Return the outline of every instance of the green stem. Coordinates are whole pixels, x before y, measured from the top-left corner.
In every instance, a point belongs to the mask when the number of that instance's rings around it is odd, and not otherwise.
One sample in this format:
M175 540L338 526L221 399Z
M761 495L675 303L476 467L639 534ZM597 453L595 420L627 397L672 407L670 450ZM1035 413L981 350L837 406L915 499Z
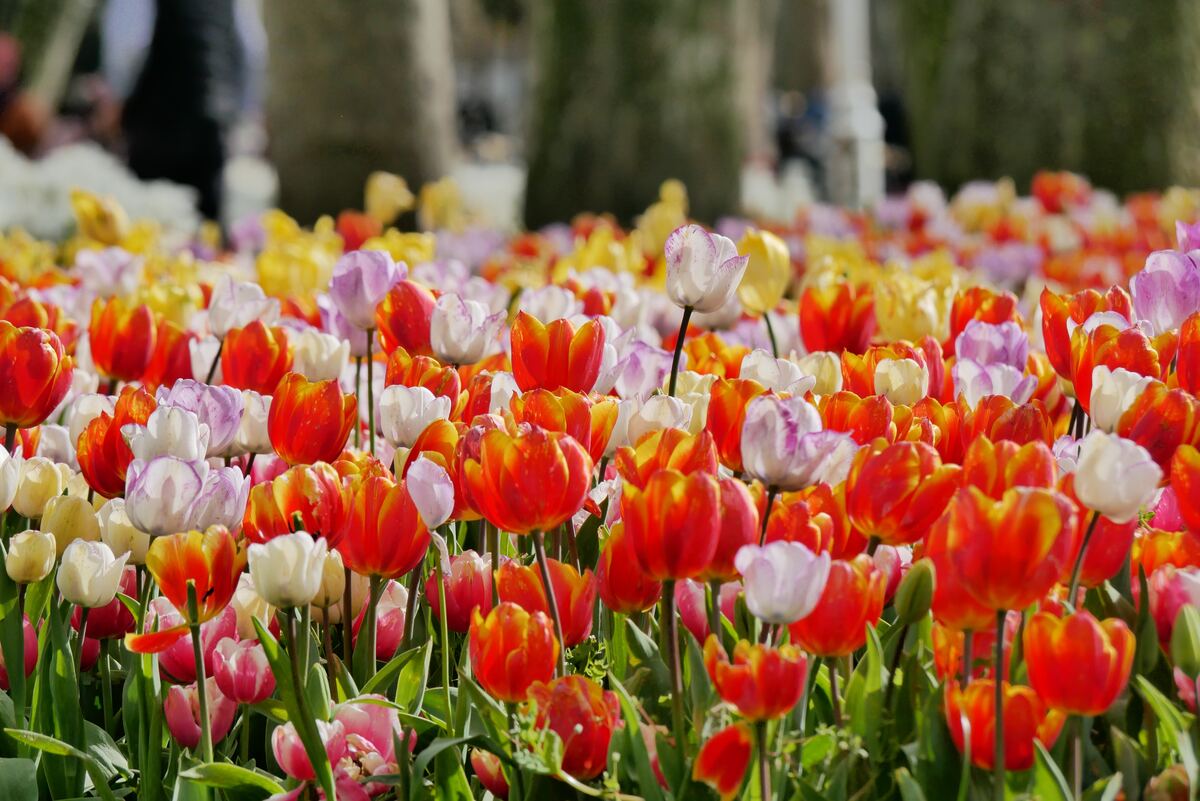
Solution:
M376 642L377 605L382 592L384 580L378 576L370 576L370 594L368 600L368 605L360 631L362 642L361 647L364 651L362 661L364 666L363 675L363 681L368 680L375 674L377 665Z
M343 665L347 671L352 670L353 662L353 626L352 599L352 589L353 573L349 567L344 567L344 574L345 580L341 610L343 637L342 647L343 651Z
M322 618L321 629L322 649L325 659L327 678L332 698L336 701L338 697L337 680L337 670L335 662L335 655L332 647L331 626L329 615L329 606L327 602L322 607Z
M710 634L715 635L719 642L723 640L722 633L720 603L719 597L720 593L721 583L719 579L709 581L707 597Z
M296 619L289 609L281 613L286 628L290 665L293 682L302 674L297 640ZM298 731L302 727L319 740L318 730L308 705L307 694L301 689L294 693L297 707L301 720L294 722ZM325 770L319 770L310 753L310 760L326 794L326 798L336 798L334 787L327 785L326 777L332 778L328 763L328 757L325 753ZM320 747L319 752L324 755L324 749ZM208 761L212 761L210 756Z
M441 661L443 688L446 706L446 730L449 737L455 737L453 707L451 699L450 676L450 643L447 616L446 597L446 576L439 576L438 587L440 636L441 640Z
M99 666L102 683L102 703L103 717L106 731L115 733L112 702L112 682L111 671L109 662L111 654L111 640L100 641L100 651Z
M25 694L26 678L24 668L25 661L24 654L24 605L26 589L25 584L18 584L17 589L17 604L15 612L21 628L19 635L14 639L15 653L11 655L5 654L8 665L13 665L18 667L9 670L10 692L17 728L25 728L25 713L26 709Z
M87 626L90 609L87 607L81 607L81 612L78 642L78 649L76 665L80 704L83 704L83 683L84 671L82 666ZM23 660L18 666L16 672L23 672ZM21 639L23 640L23 631Z
M840 728L843 722L840 696L838 684L838 666L839 660L835 658L829 661L830 692L834 726Z
M559 644L558 676L566 676L566 644L564 639L560 615L553 586L548 567L544 544L544 534L541 530L532 532L536 559L538 563L549 610Z
M675 581L670 579L663 582L662 595L662 617L661 626L666 638L666 651L671 680L672 724L678 752L686 761L688 743L686 737L683 703L683 691L678 626L674 595Z
M361 384L362 356L355 356L355 371L354 384L356 393L359 389ZM361 449L361 424L356 418L356 424L354 428L355 449ZM347 665L349 663L347 658Z
M994 699L995 709L993 788L993 794L996 801L1003 801L1005 795L1004 728L1003 702L1004 698L1003 685L1003 660L1004 632L1006 613L1002 608L996 614L995 669L994 677L995 695Z
M417 597L419 593L422 574L421 569L415 569L410 572L404 624L404 632L400 651L406 651L415 633Z
M213 762L213 747L208 709L205 669L202 650L200 623L191 622L190 628L196 672L196 679L199 723L201 730L201 752L205 762ZM198 599L195 581L189 580L187 586L188 621L199 621Z
M673 355L672 364L668 388L668 395L674 397L676 388L679 365L689 321L694 309L689 306L684 306L679 332Z
M759 545L761 546L765 544L769 520L773 505L779 491L777 488L772 486L768 488L765 506L761 523Z
M771 790L771 782L768 758L768 745L767 721L756 721L754 728L757 750L759 774L760 794L762 801L769 801L772 795Z
M1072 571L1067 598L1067 602L1073 610L1076 603L1078 586L1080 581L1081 572L1087 548L1098 524L1100 512L1094 511L1082 542Z
M366 372L367 386L369 441L371 454L375 455L375 415L373 385L373 346L374 328L368 328L367 334Z
M500 550L500 532L497 526L485 521L484 524L487 535L491 561L490 570L490 577L492 593L492 608L500 603L497 582L497 572L499 568Z
M211 384L217 368L220 362L223 350L224 342L223 338L219 340L218 349L214 356L206 375L205 382L207 384Z
M779 351L775 334L771 320L769 311L763 313L763 318L771 347L773 356L779 359Z

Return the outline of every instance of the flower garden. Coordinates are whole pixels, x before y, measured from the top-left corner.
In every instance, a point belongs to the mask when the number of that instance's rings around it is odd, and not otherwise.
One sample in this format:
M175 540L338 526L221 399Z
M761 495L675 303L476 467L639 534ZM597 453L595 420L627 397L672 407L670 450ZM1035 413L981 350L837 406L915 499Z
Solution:
M209 230L184 240L95 194L75 193L73 234L53 243L14 230L0 237L0 541L0 799L647 799L1189 799L1200 787L1200 195L1180 188L1119 200L1074 174L1045 172L1024 198L1007 182L967 184L951 198L923 183L865 213L814 204L787 227L726 218L710 229L688 220L686 189L672 181L629 229L601 215L512 236L473 225L455 210L452 186L431 184L416 201L421 233L393 226L413 200L396 176L372 175L362 206L306 228L277 210L235 226L226 246Z

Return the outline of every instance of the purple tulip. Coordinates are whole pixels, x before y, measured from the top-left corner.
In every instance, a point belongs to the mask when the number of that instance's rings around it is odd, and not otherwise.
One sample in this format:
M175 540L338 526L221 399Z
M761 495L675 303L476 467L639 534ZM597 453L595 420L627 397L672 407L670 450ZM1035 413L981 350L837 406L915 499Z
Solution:
M1148 322L1152 335L1158 335L1178 328L1188 316L1200 308L1200 264L1189 255L1175 251L1165 250L1151 253L1147 258L1144 268L1131 279L1130 285L1135 316L1140 321Z
M1182 221L1176 221L1176 229L1178 248L1181 251L1189 253L1196 250L1200 250L1200 222L1189 224Z
M209 470L191 508L189 528L203 530L212 525L222 525L233 529L241 522L247 503L250 486L249 478L238 469L232 466Z
M972 319L967 325L957 340L955 347L957 358L961 360L972 360L981 365L1006 364L1020 371L1024 370L1028 358L1029 344L1028 336L1016 322L1008 322L993 324Z
M236 455L236 440L244 410L244 401L240 390L225 386L213 386L189 379L180 379L169 389L160 387L156 393L159 406L170 406L184 409L195 414L200 422L208 426L209 434L207 456L223 456Z
M821 430L821 418L815 407L801 398L781 398L771 393L754 398L748 405L742 430L742 456L745 472L769 486L785 490L797 490L824 481L835 485L844 480L858 447L851 436L843 432Z
M407 267L396 263L387 252L372 250L358 250L344 254L335 265L330 283L329 294L334 303L351 325L362 330L375 328L375 311L378 304L392 287L407 275Z
M663 386L670 370L672 353L639 340L631 343L625 353L615 366L615 390L620 397L645 399L653 392Z
M1031 398L1037 384L1036 376L1028 375L1010 365L997 362L984 365L969 359L961 359L953 366L952 375L956 396L960 395L964 396L969 406L974 409L983 397L994 395L1002 395L1009 398L1018 404L1024 404Z
M363 357L367 354L369 338L366 330L354 326L342 313L329 295L322 294L317 297L317 303L322 322L322 330L350 343L350 353L354 358Z
M187 531L191 528L191 515L195 500L202 490L209 471L208 465L201 461L191 462L171 456L160 456L148 461L133 460L127 469L125 509L130 522L140 530L155 537Z

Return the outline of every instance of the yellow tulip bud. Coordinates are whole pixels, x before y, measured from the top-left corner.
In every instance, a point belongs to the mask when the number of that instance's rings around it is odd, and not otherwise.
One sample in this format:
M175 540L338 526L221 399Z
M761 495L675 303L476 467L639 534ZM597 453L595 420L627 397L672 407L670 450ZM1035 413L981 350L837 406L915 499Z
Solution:
M737 293L743 307L750 313L760 315L775 308L780 302L791 278L791 260L787 246L782 239L770 232L752 229L744 234L738 244L738 253L750 258Z
M815 395L830 395L841 391L843 384L843 376L840 359L837 354L827 351L818 351L806 355L798 359L797 363L803 373L816 377L816 384L812 390Z
M54 566L56 558L55 538L51 535L37 530L29 530L16 534L10 541L5 562L6 571L10 579L19 584L30 584L39 581L49 574Z
M879 362L876 367L874 378L876 394L883 395L891 402L898 405L912 406L926 396L929 382L929 374L926 368L914 360L907 359L886 359Z
M100 541L100 527L95 511L85 498L70 495L53 497L45 505L41 522L42 530L52 535L55 539L57 552L60 556L69 544L77 540L92 541Z
M42 517L44 510L51 499L61 495L66 486L70 471L66 465L58 465L43 457L34 457L27 460L22 464L19 484L13 502L13 508L22 516L33 519Z

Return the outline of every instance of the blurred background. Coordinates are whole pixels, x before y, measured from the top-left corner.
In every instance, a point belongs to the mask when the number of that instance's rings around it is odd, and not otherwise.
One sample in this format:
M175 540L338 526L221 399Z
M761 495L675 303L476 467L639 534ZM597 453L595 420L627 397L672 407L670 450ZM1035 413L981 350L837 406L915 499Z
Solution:
M607 211L626 222L654 201L664 178L679 178L688 187L692 216L707 222L733 212L785 220L814 199L861 207L922 178L952 190L972 179L1011 176L1023 191L1038 168L1071 169L1118 193L1200 182L1200 6L1196 0L558 0L0 0L0 229L18 224L46 237L71 220L65 192L74 185L116 196L130 213L191 226L203 216L226 224L276 204L302 222L363 204L364 179L375 169L401 174L413 190L448 175L477 220L499 228L537 227L585 211Z

